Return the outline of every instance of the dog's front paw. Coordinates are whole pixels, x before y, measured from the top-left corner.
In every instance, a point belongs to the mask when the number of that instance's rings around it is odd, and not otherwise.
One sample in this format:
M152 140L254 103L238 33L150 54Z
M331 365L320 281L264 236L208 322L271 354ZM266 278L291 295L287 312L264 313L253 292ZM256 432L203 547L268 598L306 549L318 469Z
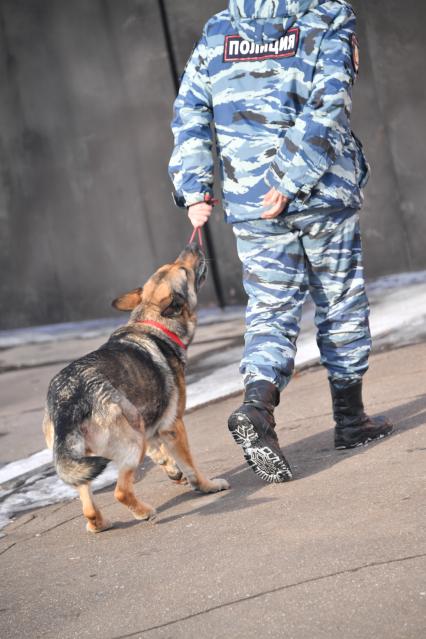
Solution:
M204 485L200 487L201 491L205 493L213 493L229 489L230 487L229 483L225 479L221 478L210 480Z
M227 480L226 480L222 478L217 478L219 479L212 480L217 486L217 490L219 491L228 490L230 487L230 485Z
M86 531L90 533L94 533L95 534L103 532L113 528L113 524L110 521L102 519L101 521L95 522L91 522L89 520L86 524Z
M173 483L180 485L188 485L189 483L187 478L186 477L182 475L183 476L179 479L172 479Z
M131 511L135 519L143 521L154 521L157 517L157 511L152 507L144 507L142 508L136 508Z
M182 471L176 467L176 469L174 470L166 471L167 476L174 482L179 483L185 483L186 478L183 475Z

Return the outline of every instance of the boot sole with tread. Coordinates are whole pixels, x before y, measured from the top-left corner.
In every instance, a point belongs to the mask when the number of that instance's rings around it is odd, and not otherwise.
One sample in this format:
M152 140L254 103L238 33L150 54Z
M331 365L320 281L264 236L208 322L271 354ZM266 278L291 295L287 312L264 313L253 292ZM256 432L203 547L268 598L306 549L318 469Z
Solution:
M279 454L268 445L263 445L259 436L249 418L244 413L233 413L228 420L228 427L236 443L242 447L245 458L248 464L259 477L264 481L271 483L282 483L291 480L293 477L291 469L287 461L280 451Z

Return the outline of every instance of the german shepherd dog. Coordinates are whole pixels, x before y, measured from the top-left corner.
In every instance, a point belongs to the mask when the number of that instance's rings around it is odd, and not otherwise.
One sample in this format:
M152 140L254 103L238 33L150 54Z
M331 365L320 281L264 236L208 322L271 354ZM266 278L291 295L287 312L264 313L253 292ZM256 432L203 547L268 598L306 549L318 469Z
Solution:
M139 500L134 493L134 475L146 452L175 481L188 481L192 488L207 494L228 489L229 485L225 479L207 479L194 465L183 420L186 397L184 372L187 348L195 332L197 294L206 277L206 263L202 252L194 243L187 246L174 262L158 269L145 285L120 296L112 304L117 310L132 311L128 323L113 332L108 341L97 350L71 363L54 377L49 386L43 428L48 447L53 449L54 464L59 477L79 491L88 531L96 533L111 527L94 503L90 482L103 471L111 459L117 464L119 472L114 494L117 500L127 506L136 519L153 519L156 514L153 507Z

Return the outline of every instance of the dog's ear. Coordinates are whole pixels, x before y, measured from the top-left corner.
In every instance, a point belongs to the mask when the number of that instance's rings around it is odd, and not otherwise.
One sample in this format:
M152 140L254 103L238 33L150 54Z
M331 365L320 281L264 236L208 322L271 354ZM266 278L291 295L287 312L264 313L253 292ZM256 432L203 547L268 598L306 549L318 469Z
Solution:
M140 304L142 300L142 294L143 288L139 287L118 297L112 302L112 306L116 309L122 311L130 311Z
M179 293L174 292L172 297L172 301L167 303L165 307L161 311L161 317L171 318L179 316L181 314L186 301L184 296Z

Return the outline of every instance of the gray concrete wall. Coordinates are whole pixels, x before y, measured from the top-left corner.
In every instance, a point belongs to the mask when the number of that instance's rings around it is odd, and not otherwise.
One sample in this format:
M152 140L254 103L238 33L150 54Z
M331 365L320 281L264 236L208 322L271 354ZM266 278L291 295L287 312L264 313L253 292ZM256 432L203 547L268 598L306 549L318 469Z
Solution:
M426 21L426 3L422 0L376 0L372 2L353 0L358 17L362 67L359 82L356 89L353 123L364 142L373 170L372 178L367 188L363 222L367 275L371 277L385 273L426 268L426 182L425 178L426 156L426 74L424 64L426 53L426 40L424 36L424 25Z
M0 5L0 86L1 240L0 327L10 327L111 315L110 301L119 293L142 283L157 266L174 258L186 242L190 229L184 215L172 205L167 167L172 141L169 127L174 91L157 0L72 0L1 0ZM215 299L210 281L204 292L204 302Z
M60 1L52 0L7 0L0 3L2 24L1 51L1 94L8 98L1 102L1 150L4 239L8 247L1 252L5 261L1 286L2 326L70 320L110 314L109 301L120 291L136 285L150 274L154 264L170 259L170 247L184 242L187 230L178 225L173 229L170 224L170 188L165 175L170 144L168 125L173 94L168 61L161 35L162 29L156 0L146 0L142 2L87 0Z
M143 282L158 265L175 257L190 233L185 216L171 205L167 165L172 143L169 127L174 86L158 0L0 0L0 328L108 316L112 297ZM426 5L422 0L361 2L356 0L362 54L361 76L355 93L354 128L363 139L373 167L373 177L367 189L363 221L367 276L426 267L424 244L426 225L424 200L425 194L426 101L423 62L426 51L422 30L426 15ZM176 67L181 70L206 18L226 5L225 0L165 0ZM230 228L223 224L221 210L216 209L210 227L226 303L241 302L240 269ZM211 278L201 297L204 304L216 302Z

